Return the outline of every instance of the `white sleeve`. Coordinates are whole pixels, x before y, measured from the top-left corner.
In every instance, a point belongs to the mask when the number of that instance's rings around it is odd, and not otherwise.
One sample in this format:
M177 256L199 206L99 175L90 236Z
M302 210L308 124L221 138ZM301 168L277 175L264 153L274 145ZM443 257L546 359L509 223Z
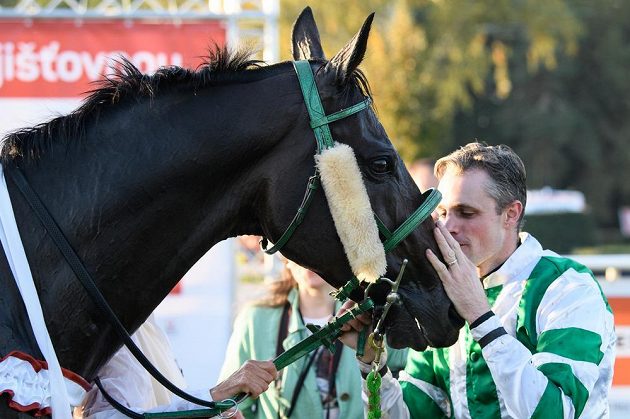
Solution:
M154 413L162 412L181 411L203 409L207 409L207 407L201 406L188 401L184 400L177 396L173 394L173 401L168 405L163 405L147 410L147 412ZM212 401L212 398L210 394L210 389L201 389L203 390L187 391L187 393L197 398L208 401Z
M155 397L152 391L151 378L136 360L126 347L122 347L99 371L98 375L104 388L112 397L123 405L137 412L146 410L156 405ZM81 408L77 408L83 413L74 416L92 419L110 419L124 417L112 408L98 388L94 385L86 395Z

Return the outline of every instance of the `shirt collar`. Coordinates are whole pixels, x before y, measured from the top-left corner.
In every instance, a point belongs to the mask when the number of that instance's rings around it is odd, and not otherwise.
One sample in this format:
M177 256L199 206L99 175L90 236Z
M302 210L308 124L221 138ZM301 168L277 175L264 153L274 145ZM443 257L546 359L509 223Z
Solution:
M528 233L522 232L519 236L521 243L508 259L501 265L499 269L490 274L483 279L484 288L490 288L505 284L510 281L522 279L523 270L539 259L542 255L543 249L539 242L532 236Z

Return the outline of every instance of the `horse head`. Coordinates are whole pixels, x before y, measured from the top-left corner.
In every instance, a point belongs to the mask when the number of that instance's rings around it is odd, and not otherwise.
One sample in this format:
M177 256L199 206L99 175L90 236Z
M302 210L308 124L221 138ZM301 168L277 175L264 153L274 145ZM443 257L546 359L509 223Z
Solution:
M425 257L427 247L440 255L433 234L434 223L429 215L408 237L386 255L386 277L393 279L397 277L404 259L409 261L399 289L400 303L393 306L389 312L385 325L389 345L396 348L409 347L420 350L429 345L436 347L447 346L454 342L463 323L445 293L438 276ZM372 210L382 223L392 231L403 223L423 202L423 197L388 137L371 106L329 124L334 141L350 146L353 152ZM358 241L365 240L365 233L374 227L355 223L342 232L339 220L330 217L336 205L352 214L360 213L363 203L344 193L331 193L327 190L326 196L316 193L303 222L282 250L284 255L317 272L334 286L340 287L357 272L353 265L354 253L363 253L365 249L348 249ZM358 67L364 57L373 16L368 17L357 34L331 60L326 60L320 41L319 33L310 8L305 8L293 27L293 59L298 60L309 60L313 69L315 81L326 115L350 108L371 99L369 85ZM269 208L274 207L273 203L282 202L281 209L262 217L264 235L272 241L278 240L299 204L300 191L306 182L296 185L295 175L304 171L304 161L311 162L315 151L315 141L310 127L306 106L302 105L302 113L295 122L295 135L290 144L309 143L308 148L301 147L292 157L295 168L279 168L286 176L276 176L275 195L271 194ZM378 308L382 308L389 288L383 284L378 284L369 291ZM352 176L352 171L345 171L346 162L342 162L341 176ZM287 201L287 191L293 191L294 202ZM363 293L357 292L351 296L356 300L363 298ZM349 236L350 245L343 241L343 235ZM368 242L369 252L373 252L373 246Z

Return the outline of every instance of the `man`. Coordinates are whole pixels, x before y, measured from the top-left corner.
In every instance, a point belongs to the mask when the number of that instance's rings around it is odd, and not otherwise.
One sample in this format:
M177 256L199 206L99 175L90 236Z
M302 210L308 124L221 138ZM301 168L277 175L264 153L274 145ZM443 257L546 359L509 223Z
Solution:
M436 162L435 169L443 199L438 208L435 235L444 263L428 249L427 257L440 276L446 291L466 323L456 344L449 348L410 352L405 370L397 381L385 372L381 388L381 406L393 418L425 418L444 417L467 418L572 418L577 417L600 418L609 416L608 397L613 372L615 336L612 311L591 272L585 267L542 248L536 239L521 230L526 200L526 180L524 164L508 146L488 146L473 142ZM351 323L343 337L344 343L356 345L355 334L350 328L361 329L364 318ZM375 354L367 347L361 368L367 372Z

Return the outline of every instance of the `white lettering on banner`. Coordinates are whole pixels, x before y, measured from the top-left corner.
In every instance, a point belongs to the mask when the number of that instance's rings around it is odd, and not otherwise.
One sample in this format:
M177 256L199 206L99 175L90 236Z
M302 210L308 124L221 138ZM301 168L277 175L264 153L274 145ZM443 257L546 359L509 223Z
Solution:
M38 81L74 83L84 78L92 81L113 73L115 68L120 68L120 56L124 57L133 63L142 73L150 73L161 67L171 65L182 66L183 60L182 54L177 52L154 52L141 50L130 54L125 51L100 51L95 53L88 51L62 50L58 41L51 41L44 45L39 45L34 42L19 42L15 44L11 42L0 43L0 89L6 82L17 81L27 83L33 83Z
M41 62L42 72L42 76L44 80L50 82L55 82L59 80L53 69L54 58L58 54L59 46L59 42L52 42L47 46L41 48L40 56Z
M11 43L7 43L5 47L6 48L2 48L2 44L0 44L0 64L4 63L4 66L0 65L0 71L5 74L8 80L14 79L14 53L13 55L14 45ZM3 78L1 73L0 76L0 88L3 83Z

